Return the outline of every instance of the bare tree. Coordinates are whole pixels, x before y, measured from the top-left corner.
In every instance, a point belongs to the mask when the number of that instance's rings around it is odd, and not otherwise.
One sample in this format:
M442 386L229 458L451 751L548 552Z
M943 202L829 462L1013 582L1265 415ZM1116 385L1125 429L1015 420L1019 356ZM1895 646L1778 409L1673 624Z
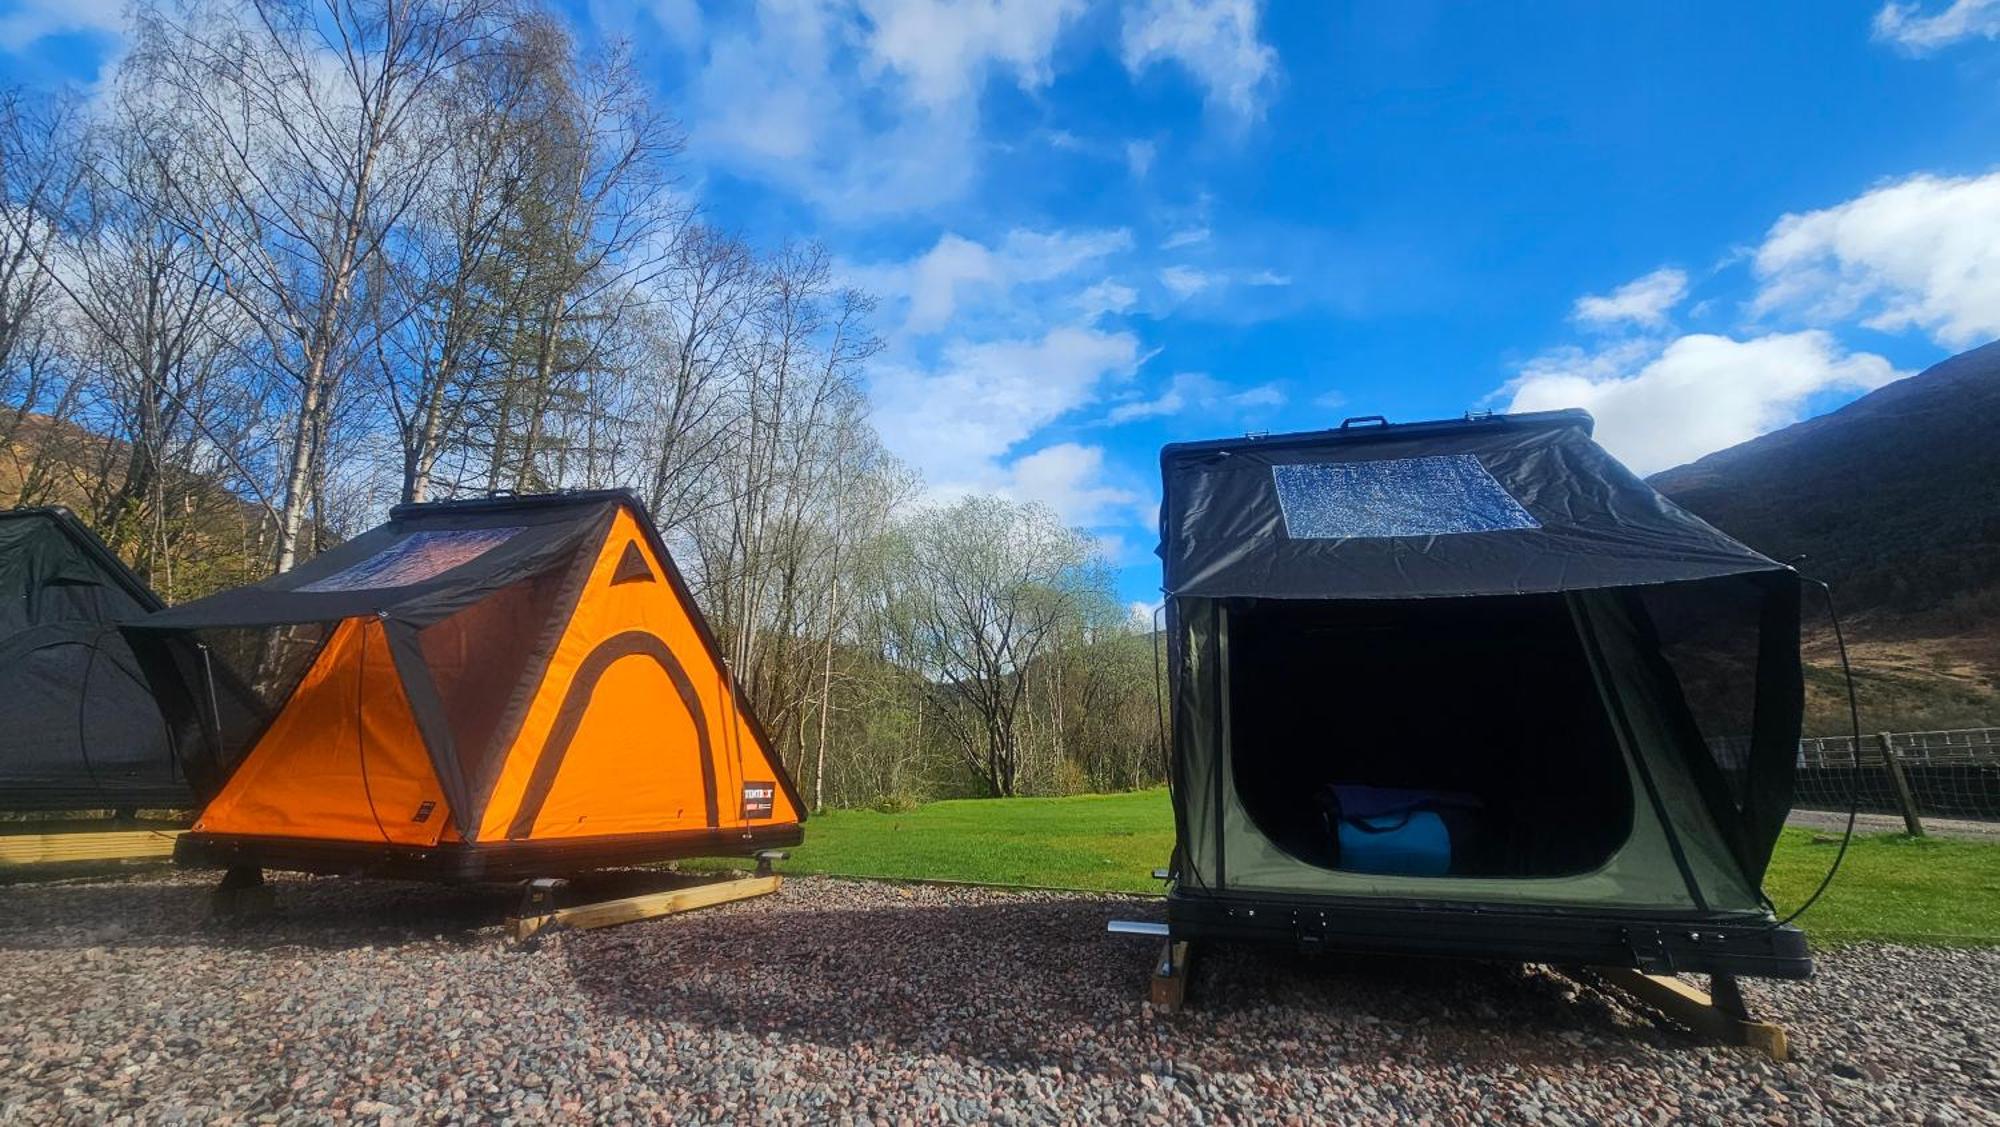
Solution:
M456 67L485 50L498 9L492 0L250 0L230 7L143 8L123 75L164 105L147 136L201 159L171 167L204 176L199 187L177 178L174 213L220 267L227 293L261 330L264 358L290 376L296 399L283 473L275 565L287 570L298 556L334 402L357 353L384 324L364 322L362 289L441 157L427 110Z

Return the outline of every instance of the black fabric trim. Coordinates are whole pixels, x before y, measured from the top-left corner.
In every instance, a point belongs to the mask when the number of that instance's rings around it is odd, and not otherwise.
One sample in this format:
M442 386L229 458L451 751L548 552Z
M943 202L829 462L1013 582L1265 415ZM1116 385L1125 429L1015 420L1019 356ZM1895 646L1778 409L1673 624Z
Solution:
M536 820L554 784L568 750L586 714L596 686L612 664L628 656L649 656L670 676L695 725L702 772L707 823L712 829L719 826L718 798L711 737L706 716L695 687L677 658L662 640L646 631L624 631L600 644L581 663L569 687L506 836L511 842L530 838Z
M1164 624L1167 668L1165 672L1169 697L1167 712L1168 730L1162 735L1168 744L1169 795L1175 819L1175 852L1170 866L1183 881L1191 875L1200 883L1206 879L1199 874L1189 845L1187 827L1194 813L1189 805L1188 779L1188 751L1184 744L1189 729L1182 721L1182 709L1186 693L1181 683L1185 667L1184 643L1181 638L1183 627L1179 599L1164 598Z
M497 881L549 876L707 856L750 856L764 849L796 846L804 840L797 822L735 829L704 829L648 834L477 843L445 842L430 846L386 844L379 841L332 840L189 832L177 840L175 862L192 868L225 868L240 865L278 870L446 882Z
M398 620L384 619L383 624L395 668L414 721L423 740L435 774L446 799L453 824L467 841L474 838L477 825L473 815L470 789L455 748L455 743L434 678L422 656L419 629Z
M1767 590L1762 608L1757 665L1757 683L1753 706L1751 754L1746 773L1743 812L1750 850L1742 859L1748 876L1761 887L1773 850L1793 802L1803 717L1804 679L1799 646L1803 588L1796 572L1786 571L1762 583Z
M1576 965L1630 966L1652 973L1725 973L1785 979L1807 979L1813 970L1804 935L1794 926L1774 926L1768 914L1677 909L1618 909L1581 906L1538 908L1482 901L1420 902L1404 898L1285 896L1276 894L1211 896L1177 885L1167 896L1166 913L1172 939L1263 942L1304 949L1355 951Z
M1226 647L1223 635L1224 611L1218 602L1210 602L1210 647L1212 657L1210 662L1214 699L1211 721L1212 725L1213 767L1212 793L1214 806L1215 860L1214 889L1221 890L1227 887L1225 871L1226 819L1225 762L1231 759L1234 749L1228 746L1224 715L1230 704L1224 689L1223 665Z
M657 581L636 542L628 540L610 582L612 586L635 582L653 582Z

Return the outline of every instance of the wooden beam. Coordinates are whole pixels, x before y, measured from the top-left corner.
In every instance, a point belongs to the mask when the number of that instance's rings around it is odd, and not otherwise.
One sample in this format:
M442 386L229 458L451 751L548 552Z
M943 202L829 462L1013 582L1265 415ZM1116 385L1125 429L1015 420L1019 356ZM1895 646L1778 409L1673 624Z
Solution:
M551 928L590 929L626 924L773 893L779 888L780 877L773 875L707 883L690 887L558 909L542 915L509 917L508 924L514 939L525 940Z
M1189 942L1168 940L1151 976L1149 998L1156 1011L1170 1013L1178 1011L1185 1002L1189 957Z
M1718 984L1717 998L1673 976L1649 975L1632 968L1602 967L1594 968L1605 981L1693 1029L1729 1043L1758 1049L1778 1061L1789 1060L1788 1036L1780 1025L1751 1018L1741 1007L1740 996L1731 979ZM1737 1000L1730 1006L1721 1003L1724 997Z
M167 859L172 857L176 841L183 831L141 830L0 835L0 866Z

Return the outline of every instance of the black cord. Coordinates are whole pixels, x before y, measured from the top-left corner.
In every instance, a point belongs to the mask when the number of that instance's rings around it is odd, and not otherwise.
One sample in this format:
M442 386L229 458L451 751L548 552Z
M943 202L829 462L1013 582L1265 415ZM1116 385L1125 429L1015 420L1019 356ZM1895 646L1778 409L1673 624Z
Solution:
M1794 911L1776 923L1774 927L1783 927L1793 922L1814 905L1829 887L1838 872L1851 843L1856 826L1861 795L1861 729L1856 691L1843 634L1830 586L1824 581L1805 579L1820 588L1825 597L1848 695L1852 737L1851 747L1853 770L1850 781L1849 809L1844 833L1837 853L1825 876L1812 894ZM1893 750L1884 747L1885 756L1893 754Z

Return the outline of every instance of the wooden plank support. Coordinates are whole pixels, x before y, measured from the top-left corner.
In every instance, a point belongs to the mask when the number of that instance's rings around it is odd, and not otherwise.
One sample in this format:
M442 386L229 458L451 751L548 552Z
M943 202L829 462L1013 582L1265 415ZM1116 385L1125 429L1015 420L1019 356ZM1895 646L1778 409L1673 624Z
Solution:
M1704 992L1677 977L1646 974L1633 968L1594 967L1603 980L1697 1031L1731 1044L1752 1047L1779 1061L1789 1060L1788 1038L1783 1027L1750 1017L1734 978L1724 975L1714 975L1713 993Z
M143 830L0 835L0 866L170 859L181 831Z
M641 921L774 893L778 890L781 878L777 874L730 880L558 909L539 915L509 917L508 926L514 939L522 942L551 929L593 929Z
M1150 1001L1157 1012L1172 1013L1181 1009L1185 1002L1190 950L1188 941L1170 939L1164 945L1161 957L1155 965L1150 981Z

